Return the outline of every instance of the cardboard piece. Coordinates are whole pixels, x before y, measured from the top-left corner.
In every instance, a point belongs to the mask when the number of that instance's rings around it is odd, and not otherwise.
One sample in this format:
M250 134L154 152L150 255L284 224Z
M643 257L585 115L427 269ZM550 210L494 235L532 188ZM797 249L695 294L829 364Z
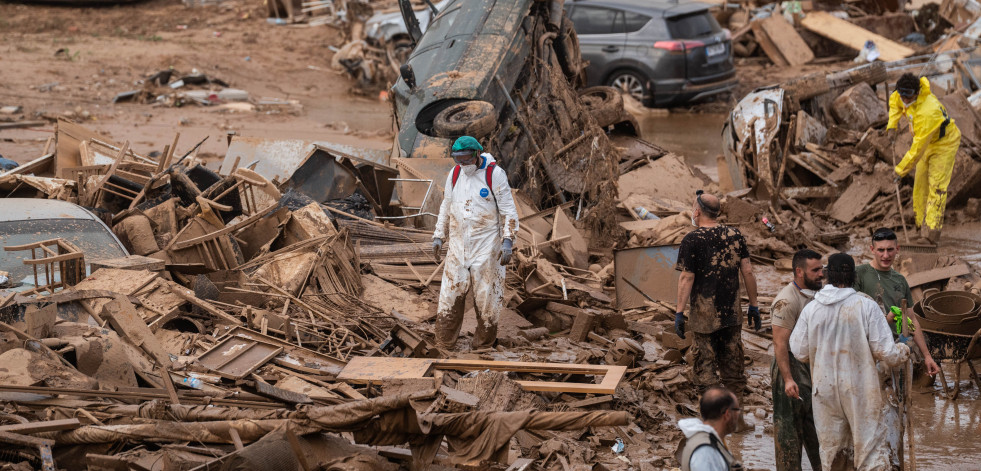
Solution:
M854 178L851 184L832 206L830 212L831 217L843 223L848 223L868 208L868 206L878 194L880 191L880 186L873 175L860 174Z

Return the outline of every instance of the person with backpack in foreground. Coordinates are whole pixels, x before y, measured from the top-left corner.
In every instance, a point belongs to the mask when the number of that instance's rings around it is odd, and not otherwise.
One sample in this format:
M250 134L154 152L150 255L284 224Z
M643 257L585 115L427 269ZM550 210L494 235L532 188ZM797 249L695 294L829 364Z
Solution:
M435 328L438 347L451 349L455 346L463 320L466 295L472 285L477 319L477 326L471 348L475 349L493 346L497 336L498 321L503 305L503 294L506 266L510 262L519 219L505 171L496 165L495 159L488 153L482 153L483 148L475 138L463 135L454 142L451 153L456 165L447 177L444 187L444 195L433 236L433 251L438 258L445 240L448 245L443 271Z

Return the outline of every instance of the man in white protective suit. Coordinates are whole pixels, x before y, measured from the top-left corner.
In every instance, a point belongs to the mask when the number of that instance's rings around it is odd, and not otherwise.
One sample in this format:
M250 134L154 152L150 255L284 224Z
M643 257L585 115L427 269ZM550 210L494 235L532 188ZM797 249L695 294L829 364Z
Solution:
M457 164L447 177L443 198L433 236L433 248L438 257L445 239L448 244L436 317L436 340L439 347L449 349L455 346L463 320L466 293L473 287L477 324L471 349L493 346L497 336L498 321L503 307L503 294L506 266L511 259L513 243L518 230L518 216L505 171L496 165L494 158L488 153L481 153L484 149L474 137L462 136L453 143L451 154Z
M889 436L899 433L891 421L883 420L890 411L878 369L886 371L906 362L909 356L909 346L895 343L882 311L873 299L852 289L855 277L855 262L849 254L839 253L830 255L825 273L828 284L820 290L803 310L790 338L790 348L797 360L810 364L812 380L812 404L823 470L856 469L860 471L891 470Z

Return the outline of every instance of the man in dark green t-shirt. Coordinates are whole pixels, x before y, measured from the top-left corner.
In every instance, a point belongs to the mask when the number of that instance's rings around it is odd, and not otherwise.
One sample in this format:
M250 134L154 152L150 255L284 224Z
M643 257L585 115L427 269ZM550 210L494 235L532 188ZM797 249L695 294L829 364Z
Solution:
M899 252L899 244L895 232L887 228L880 228L873 233L871 247L872 261L856 268L855 290L871 296L883 310L894 336L898 336L894 316L890 311L892 306L901 306L901 299L906 299L908 308L912 308L913 302L911 291L905 277L892 268L893 263ZM914 316L909 316L913 323L913 340L923 357L927 374L932 376L938 374L940 369L930 354L918 322Z

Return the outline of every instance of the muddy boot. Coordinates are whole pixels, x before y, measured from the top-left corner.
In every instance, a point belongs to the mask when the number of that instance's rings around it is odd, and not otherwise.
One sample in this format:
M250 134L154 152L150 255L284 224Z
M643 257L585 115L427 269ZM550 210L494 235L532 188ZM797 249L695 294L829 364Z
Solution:
M922 237L930 243L930 244L939 246L941 231L940 229L931 229L927 227L924 227Z

